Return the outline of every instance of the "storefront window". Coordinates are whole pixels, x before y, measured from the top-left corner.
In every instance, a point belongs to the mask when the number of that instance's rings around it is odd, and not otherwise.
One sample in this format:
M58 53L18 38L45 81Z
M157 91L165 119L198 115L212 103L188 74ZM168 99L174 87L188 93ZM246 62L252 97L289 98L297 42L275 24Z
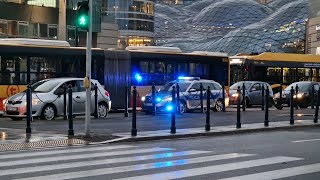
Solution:
M59 38L57 37L58 35L58 26L56 25L51 24L47 27L49 27L49 38L55 39Z
M8 35L15 36L19 35L18 34L18 22L16 21L8 21Z
M32 37L38 37L39 36L38 29L38 23L30 23L29 26L29 35Z
M7 27L8 25L7 20L1 20L0 18L0 34L7 34Z
M40 37L42 37L47 38L48 36L48 25L46 24L40 24Z
M18 24L19 30L18 28L19 34L19 36L26 37L28 37L28 33L29 35L28 30L28 24L29 26L28 22L23 21L19 21Z

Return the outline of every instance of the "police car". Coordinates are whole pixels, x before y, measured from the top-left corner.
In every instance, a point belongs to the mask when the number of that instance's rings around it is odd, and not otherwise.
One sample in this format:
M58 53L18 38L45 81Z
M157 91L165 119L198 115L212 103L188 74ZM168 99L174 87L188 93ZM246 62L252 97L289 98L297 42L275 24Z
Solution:
M200 87L202 83L203 89L203 106L206 107L206 96L207 98L206 91L209 85L211 92L211 101L210 108L219 111L223 111L223 103L222 86L217 82L210 80L201 79L198 77L179 77L178 79L170 82L161 87L156 93L155 98L156 112L165 112L172 111L173 108L172 103L172 91L173 87L179 86L179 94L180 100L178 104L180 108L176 109L181 111L178 113L183 113L189 111L187 110L199 109L201 108L200 91ZM153 112L153 105L152 92L151 92L142 98L143 104L142 109L146 112ZM227 94L225 90L225 102L226 108L229 104L229 99Z

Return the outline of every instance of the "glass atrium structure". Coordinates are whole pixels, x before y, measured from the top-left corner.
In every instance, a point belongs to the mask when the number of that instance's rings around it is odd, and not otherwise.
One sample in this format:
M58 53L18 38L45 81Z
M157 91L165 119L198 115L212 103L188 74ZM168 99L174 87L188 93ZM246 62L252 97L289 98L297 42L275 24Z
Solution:
M155 17L155 22L156 44L164 46L173 46L181 48L184 52L201 51L224 52L233 55L240 53L247 53L278 52L305 53L305 32L306 22L308 18L308 0L281 0L265 1L267 4L254 0L199 0L187 5L176 5L172 6L161 3L155 5L156 12Z
M154 0L103 0L103 15L108 17L114 19L116 23L119 27L119 37L120 35L119 45L120 47L133 46L142 46L154 44Z

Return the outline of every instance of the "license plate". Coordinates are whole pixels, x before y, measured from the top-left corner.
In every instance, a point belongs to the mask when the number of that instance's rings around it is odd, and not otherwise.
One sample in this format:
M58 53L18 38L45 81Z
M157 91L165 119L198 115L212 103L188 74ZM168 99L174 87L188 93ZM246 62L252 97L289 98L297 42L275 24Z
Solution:
M18 108L16 107L6 107L6 111L18 111Z

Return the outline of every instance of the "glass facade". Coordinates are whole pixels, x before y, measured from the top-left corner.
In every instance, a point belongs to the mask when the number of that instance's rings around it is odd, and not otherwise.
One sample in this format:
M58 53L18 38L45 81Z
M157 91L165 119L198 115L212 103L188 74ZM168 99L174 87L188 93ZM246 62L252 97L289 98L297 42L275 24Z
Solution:
M142 46L149 45L153 44L154 40L154 1L152 0L102 0L103 10L103 16L106 16L115 20L116 24L118 24L120 37L119 42L119 46Z
M306 21L308 18L309 5L307 0L280 0L266 1L262 2L253 0L204 0L200 1L195 1L189 5L173 6L166 5L163 3L155 5L156 12L155 17L155 24L156 44L162 46L173 46L181 48L184 52L200 51L223 52L233 55L240 53L245 53L278 52L305 53L305 33Z

